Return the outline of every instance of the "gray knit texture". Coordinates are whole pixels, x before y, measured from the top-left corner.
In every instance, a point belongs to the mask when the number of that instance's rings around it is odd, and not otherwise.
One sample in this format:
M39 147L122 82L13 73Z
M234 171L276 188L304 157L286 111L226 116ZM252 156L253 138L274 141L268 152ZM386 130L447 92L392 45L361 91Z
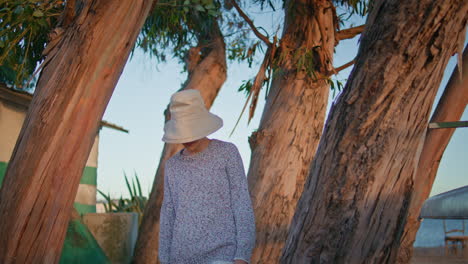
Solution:
M238 150L234 144L216 140L212 140L206 149L201 152L187 156L180 152L165 162L164 195L160 218L159 255L160 261L165 264L208 264L216 260L233 261L238 258L249 262L255 242L255 224L253 210L242 160Z

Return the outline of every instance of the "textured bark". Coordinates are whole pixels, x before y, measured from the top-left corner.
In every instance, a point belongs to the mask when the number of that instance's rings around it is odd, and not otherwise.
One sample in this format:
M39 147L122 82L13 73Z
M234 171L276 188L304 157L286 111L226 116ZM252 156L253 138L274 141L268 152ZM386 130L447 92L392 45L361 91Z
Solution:
M463 38L468 14L468 2L461 0L454 1L410 0L406 1L389 0L375 2L364 31L354 69L341 96L332 108L320 144L295 213L280 263L395 263L401 237L407 217L415 173L419 158L420 142L426 130L432 104L448 60L457 49L457 40Z
M293 0L285 2L285 26L279 49L279 67L275 73L258 130L250 139L252 153L248 176L248 180L253 202L257 228L257 244L252 257L252 263L278 263L282 248L287 236L287 231L291 220L313 157L323 130L329 87L325 76L333 69L332 64L336 25L333 6L330 1L312 0ZM314 62L313 68L316 78L301 65L301 55L308 62Z
M407 220L401 240L401 244L398 255L398 263L410 263L413 252L413 244L420 225L419 215L424 201L428 198L432 188L442 156L455 130L456 129L429 129L427 132L419 161L418 168L414 182L414 186ZM462 72L463 80L460 76L458 67L455 68L441 98L438 103L430 122L443 122L460 120L468 101L468 47L463 53L458 55L463 57Z
M227 71L225 47L224 39L218 27L217 22L214 22L212 31L205 35L200 36L200 45L191 49L187 55L187 68L189 72L188 78L183 89L195 89L199 90L205 102L207 108L210 109L221 87L225 81L227 76L226 71ZM155 263L159 262L158 258L159 230L159 219L163 196L163 184L164 167L165 161L171 157L184 147L180 144L165 144L163 150L155 177L149 200L145 210L135 251L133 262L140 264ZM170 120L168 108L165 114L165 121Z
M103 113L150 7L151 1L135 0L115 1L109 0L79 1L75 10L77 14L66 28L55 31L61 33L59 41L54 42L54 48L49 48L48 62L41 73L34 96L9 164L0 193L0 263L55 263L59 261L72 206L85 163L93 144Z

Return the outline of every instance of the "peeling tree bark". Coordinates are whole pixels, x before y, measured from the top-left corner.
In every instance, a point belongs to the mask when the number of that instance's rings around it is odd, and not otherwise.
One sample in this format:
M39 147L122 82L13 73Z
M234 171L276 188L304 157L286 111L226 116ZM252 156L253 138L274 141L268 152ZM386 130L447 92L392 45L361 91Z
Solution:
M49 54L48 63L42 70L32 102L8 167L0 193L0 263L58 263L72 206L77 190L82 171L90 151L104 111L134 43L151 5L151 1L135 0L115 1L109 0L79 1L76 6L78 14L60 36L60 40Z
M205 102L207 108L210 109L219 91L226 79L227 75L227 71L225 47L224 39L216 21L214 21L212 31L199 37L199 46L192 48L187 56L187 68L189 72L187 81L184 85L183 89L195 89L199 90ZM145 210L134 255L134 263L140 264L155 263L159 262L158 257L159 222L160 210L163 198L163 184L164 167L165 161L174 155L184 147L180 144L165 144L160 160L159 166L157 170L149 200ZM165 121L170 120L168 108L165 114Z
M457 40L464 37L468 13L468 2L461 0L446 1L416 0L401 1L389 0L375 2L364 31L355 67L341 96L332 108L314 161L295 214L280 263L395 263L408 212L414 178L419 158L417 152L426 129L431 106L448 60L457 49Z
M322 133L330 87L326 80L329 72L333 70L332 62L336 28L334 8L331 1L315 0L291 0L285 2L285 23L283 35L278 52L279 67L275 72L258 131L254 133L250 139L252 153L248 176L248 180L253 202L257 228L257 245L252 256L252 263L278 263L282 248L286 239L288 228L291 220L313 157ZM300 61L301 56L310 64L308 73ZM311 75L310 68L314 70L317 77Z
M414 187L410 204L408 217L401 240L401 244L398 255L398 263L410 263L413 252L413 244L420 225L419 215L424 201L428 198L432 188L442 156L455 130L456 129L428 129L423 146L414 183ZM463 53L458 56L463 56L462 73L463 78L461 80L458 67L455 68L441 98L438 103L430 122L443 122L460 120L468 102L468 47Z

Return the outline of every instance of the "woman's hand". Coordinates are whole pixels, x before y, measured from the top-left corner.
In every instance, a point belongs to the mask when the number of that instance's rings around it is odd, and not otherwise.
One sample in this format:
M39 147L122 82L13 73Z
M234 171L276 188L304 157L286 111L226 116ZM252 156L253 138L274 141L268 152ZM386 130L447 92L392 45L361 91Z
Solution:
M235 260L234 264L247 264L249 263L242 260Z

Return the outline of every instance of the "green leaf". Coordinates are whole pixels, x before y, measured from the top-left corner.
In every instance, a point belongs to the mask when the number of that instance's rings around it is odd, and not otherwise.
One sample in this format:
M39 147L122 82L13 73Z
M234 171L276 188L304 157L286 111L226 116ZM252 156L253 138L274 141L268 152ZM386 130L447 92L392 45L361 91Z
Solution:
M37 23L39 23L37 24L44 28L48 28L49 26L49 24L48 24L46 19L44 18L40 19L38 19Z
M203 6L199 4L195 5L195 8L197 11L204 12L205 10Z
M219 14L217 11L213 10L208 10L208 14L214 17L218 16Z
M110 199L110 194L107 195L98 189L96 190L103 196L107 203L104 203L105 209L106 212L110 212L112 211L112 207L113 203L111 197Z
M137 173L135 171L135 177L138 189L138 196L141 197L143 196L141 186Z
M128 191L129 191L130 197L134 196L132 192L132 189L129 183L126 173L124 171L124 176Z
M36 10L33 12L33 16L36 17L43 17L44 15L44 13L40 10Z
M132 182L133 192L131 197L132 201L137 194L135 183L135 182L132 178Z
M14 10L13 13L16 14L21 14L24 10L25 9L21 6L17 6ZM2 10L3 12L3 9Z
M214 10L216 8L215 5L211 4L207 4L209 5L205 5L205 8L208 10Z

